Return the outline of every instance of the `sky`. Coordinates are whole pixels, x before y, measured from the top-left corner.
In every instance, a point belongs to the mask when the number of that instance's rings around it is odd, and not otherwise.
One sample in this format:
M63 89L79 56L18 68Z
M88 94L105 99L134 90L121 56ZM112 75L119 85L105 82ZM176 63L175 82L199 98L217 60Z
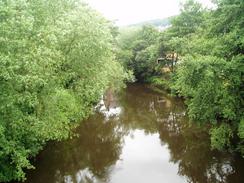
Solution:
M95 9L101 13L108 19L114 21L116 21L116 24L120 26L132 24L154 19L159 19L168 17L179 14L179 9L180 9L179 5L181 0L85 0L91 7ZM210 0L197 0L199 1L205 6L211 6Z

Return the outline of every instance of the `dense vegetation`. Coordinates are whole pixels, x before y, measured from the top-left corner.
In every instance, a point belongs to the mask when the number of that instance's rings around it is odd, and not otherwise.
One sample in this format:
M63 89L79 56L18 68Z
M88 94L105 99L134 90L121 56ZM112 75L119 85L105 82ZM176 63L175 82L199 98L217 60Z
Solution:
M71 133L71 129L78 125L79 120L86 118L91 111L91 107L96 103L103 93L106 88L119 86L127 76L118 62L115 61L114 50L114 35L116 32L111 23L107 21L86 5L77 0L5 0L0 2L0 22L1 26L0 33L0 182L14 180L23 180L25 175L23 170L33 168L29 160L39 152L47 141L64 139L70 137Z
M92 107L98 100L107 88L115 88L122 85L124 80L128 77L131 70L138 81L151 83L170 90L175 94L184 97L188 108L188 114L192 121L210 127L211 143L213 148L220 150L238 151L244 155L244 107L243 102L244 88L243 84L244 64L244 0L215 0L216 8L211 10L205 9L198 3L193 0L188 0L182 5L181 14L171 18L171 26L164 31L152 26L122 28L116 42L117 29L110 23L86 5L77 0L5 0L0 2L0 156L0 181L24 180L24 170L33 168L29 160L36 155L48 141L65 139L71 137L71 130L78 125L80 121L88 116ZM120 63L116 62L117 58ZM128 72L124 72L125 68Z
M117 56L126 68L134 71L136 78L140 81L148 81L166 88L170 87L172 92L180 96L184 97L188 106L188 114L192 121L202 124L209 124L210 130L212 148L220 150L240 151L244 156L244 107L243 102L244 88L243 84L244 64L244 0L214 0L216 7L211 10L205 9L200 4L193 0L189 0L182 4L181 14L171 20L171 27L164 31L160 31L152 27L144 26L142 28L122 30L119 39L120 49Z
M155 28L151 26L143 26L143 28L141 28L133 27L128 29L122 30L122 34L119 36L118 40L119 48L117 52L117 57L124 67L133 72L135 76L139 81L143 81L147 78L154 74L156 72L155 68L156 64L155 60L157 59L157 55L155 54L156 48L157 50L156 44L159 33L156 28Z

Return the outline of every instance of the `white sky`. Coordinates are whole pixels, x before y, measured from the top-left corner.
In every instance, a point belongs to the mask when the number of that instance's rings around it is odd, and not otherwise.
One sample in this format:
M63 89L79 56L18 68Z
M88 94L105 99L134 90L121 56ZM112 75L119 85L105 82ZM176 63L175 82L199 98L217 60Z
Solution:
M89 4L95 9L102 13L104 16L110 20L115 20L117 25L125 25L132 24L148 20L163 18L178 14L179 12L179 5L181 0L85 0ZM201 2L206 6L210 6L210 0L197 0Z

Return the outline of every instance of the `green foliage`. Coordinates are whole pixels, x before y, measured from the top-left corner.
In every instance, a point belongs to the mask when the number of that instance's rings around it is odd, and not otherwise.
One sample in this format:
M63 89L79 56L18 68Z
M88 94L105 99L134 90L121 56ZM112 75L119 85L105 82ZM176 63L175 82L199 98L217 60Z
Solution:
M238 130L239 134L238 134L241 139L244 139L244 119L241 119L241 121L239 125L239 129Z
M189 106L189 116L193 119L197 121L204 122L215 122L219 119L222 118L230 120L238 120L241 114L240 108L241 106L241 96L239 88L241 84L240 76L241 77L240 63L235 62L235 64L216 57L208 56L199 56L195 57L189 56L184 58L178 69L175 77L176 79L173 88L178 91L180 95L188 97L187 102Z
M197 7L189 9L194 11L183 10L182 14L176 19L183 20L187 17L190 22L197 17L191 15L198 13L201 15L199 20L195 20L196 24L191 24L193 27L192 31L182 31L182 21L178 22L173 22L173 25L166 35L181 35L183 38L176 40L182 49L177 51L181 54L180 64L178 64L172 89L180 95L185 97L188 105L188 113L191 119L203 123L212 123L213 127L210 133L211 137L212 147L221 150L231 146L231 138L235 136L240 137L235 142L242 153L243 153L242 121L240 122L243 117L243 79L244 67L243 62L244 58L243 55L244 51L243 40L244 31L243 26L244 15L243 10L244 5L243 1L218 0L216 9L209 11ZM188 36L187 41L184 41L184 36ZM189 1L186 5L193 2Z
M238 130L238 135L240 138L241 139L238 147L243 156L244 156L244 119L242 118L239 125Z
M171 20L172 26L170 30L169 30L172 36L177 37L183 37L195 32L201 24L203 20L203 13L202 9L201 4L193 0L189 0L187 1L181 5L181 12L180 16L178 16L174 17L172 21Z
M224 149L225 147L236 147L244 154L243 126L244 102L243 84L244 80L244 28L244 1L240 0L215 0L216 8L212 9L204 9L201 4L194 0L187 0L181 6L181 14L172 18L170 27L164 31L158 32L149 27L145 27L121 34L119 44L120 49L117 56L126 68L133 70L137 79L152 83L157 86L161 86L166 87L170 85L173 92L185 98L188 106L188 115L192 120L202 124L210 124L213 128L210 133L212 137L212 147L219 149ZM233 141L229 141L234 136L236 140L232 146ZM158 60L158 63L154 62Z
M23 0L8 0L0 2L0 22L1 26L0 33L0 181L21 180L25 179L23 169L33 168L29 162L29 158L35 156L46 142L50 140L61 140L70 136L70 130L76 126L80 120L86 118L90 112L93 105L101 96L106 88L111 87L117 87L123 85L123 80L129 77L119 63L115 62L115 58L113 49L114 39L113 35L116 31L111 24L86 5L77 0L72 0L68 1L62 0L37 0L33 1Z
M151 26L144 26L141 28L130 28L126 30L122 30L120 35L118 39L118 45L119 49L117 53L117 57L120 62L127 70L132 70L136 78L137 79L141 81L145 80L147 78L152 75L155 71L156 64L157 58L157 48L156 44L159 33L157 29Z
M211 136L211 144L212 148L214 148L219 150L223 150L227 148L228 147L230 147L231 143L230 144L230 139L233 138L233 132L231 128L228 124L223 123L218 127L216 127L212 128L210 132Z
M164 77L158 76L151 76L153 77L149 77L146 81L148 83L152 84L152 85L157 87L161 89L168 90L170 91L170 81L166 79L162 78Z

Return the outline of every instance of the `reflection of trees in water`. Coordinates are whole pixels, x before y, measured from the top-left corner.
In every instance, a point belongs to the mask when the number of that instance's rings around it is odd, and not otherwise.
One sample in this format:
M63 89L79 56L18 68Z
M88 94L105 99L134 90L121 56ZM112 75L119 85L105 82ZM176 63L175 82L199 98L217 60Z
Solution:
M119 158L121 151L122 137L123 135L119 126L113 121L106 121L106 123L102 123L104 117L100 115L96 115L88 120L84 122L78 130L79 137L61 144L57 144L49 145L45 151L43 151L40 157L44 162L38 164L37 169L31 176L29 182L36 182L34 183L42 182L41 180L44 180L51 183L55 182L59 183L64 182L74 182L72 183L81 182L92 182L96 181L107 182L109 179L110 172L112 171L113 166ZM40 180L37 176L40 174L46 176ZM42 172L49 172L47 173L40 173ZM36 176L33 174L37 173Z
M125 94L121 97L122 105L124 110L122 116L121 114L120 120L124 128L135 130L133 129L140 129L145 131L145 133L158 133L158 126L161 122L165 121L174 120L179 116L185 115L185 109L182 101L179 100L175 100L170 97L166 95L164 96L156 92L154 92L150 89L142 85L137 86L130 86ZM177 123L168 123L168 125L177 125ZM175 126L172 126L172 128L175 132Z
M121 98L121 104L123 108L123 115L120 116L120 121L122 124L124 129L131 130L139 129L144 130L145 134L152 133L156 133L157 131L157 114L162 112L158 109L164 110L164 107L165 103L161 102L160 101L161 98L155 93L148 89L147 89L143 86L137 86L135 87L131 86L127 88L127 92L122 95Z
M137 87L133 87L128 88L129 91L122 97L124 102L123 107L125 110L122 116L122 123L126 129L143 129L147 133L160 133L160 138L163 144L167 144L171 155L171 162L179 164L178 174L187 177L188 182L197 183L231 183L244 182L244 175L240 172L244 163L243 159L236 157L227 153L222 153L211 150L207 127L201 127L194 124L190 124L185 114L186 112L186 108L181 100L172 98L166 95L160 95L144 88Z
M80 137L60 144L49 145L47 149L43 151L38 162L37 170L32 173L29 182L33 183L42 183L44 179L46 183L77 182L82 182L86 183L95 182L109 182L110 176L113 168L120 156L123 143L123 137L129 134L131 130L139 129L143 130L147 133L159 133L162 144L167 144L171 157L170 161L179 165L178 173L188 179L188 182L201 183L219 183L226 182L235 183L244 182L244 176L241 171L244 163L242 159L238 161L233 155L211 151L210 147L209 136L206 128L199 127L194 124L190 125L185 115L185 107L181 100L175 99L165 95L159 94L140 85L138 86L129 86L126 93L120 93L117 97L110 93L104 99L104 104L107 111L113 108L120 107L124 110L117 117L105 118L103 113L98 113L83 123L77 131ZM38 174L42 176L40 180Z
M171 162L179 164L179 169L178 171L179 175L185 176L189 182L196 183L211 183L234 182L231 180L231 176L236 173L237 169L232 155L211 150L209 138L208 131L207 127L201 127L194 124L190 124L185 116L184 108L180 107L179 103L172 103L171 110L168 114L168 118L164 113L162 116L158 116L160 138L163 143L167 143L170 151L171 157ZM242 179L244 178L240 173L239 178Z

